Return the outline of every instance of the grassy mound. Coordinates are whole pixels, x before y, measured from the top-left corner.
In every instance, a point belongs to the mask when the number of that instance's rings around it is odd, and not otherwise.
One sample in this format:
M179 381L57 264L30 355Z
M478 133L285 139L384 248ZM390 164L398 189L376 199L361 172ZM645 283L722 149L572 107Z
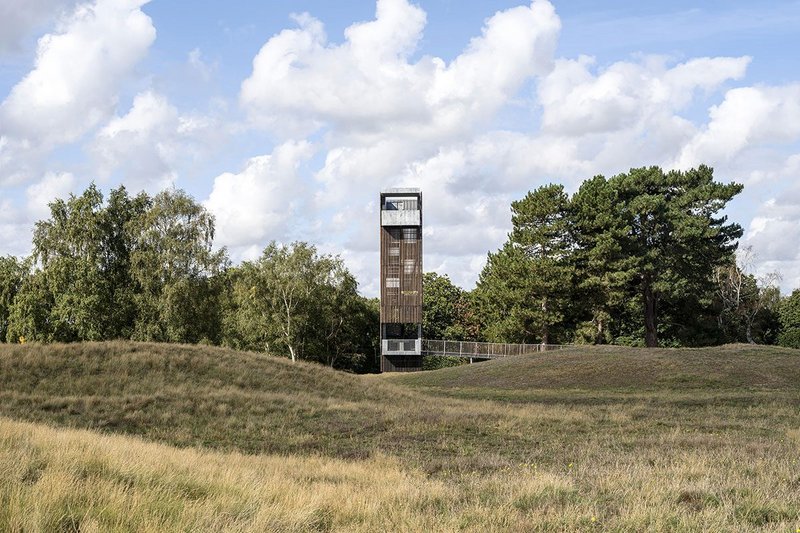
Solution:
M72 394L121 395L147 395L178 388L207 389L233 388L243 391L263 392L278 391L288 394L311 392L318 397L336 398L344 401L358 399L376 394L375 399L382 398L381 387L359 380L356 376L336 371L324 366L302 362L294 364L288 359L209 346L114 341L100 343L0 345L0 368L4 386L35 393L62 395Z
M749 389L800 390L800 350L739 344L717 347L690 349L647 349L610 346L594 346L578 347L449 368L431 372L391 376L394 383L424 387L451 388L472 388L510 390L549 389L580 389L585 390L624 389L635 391L662 389L680 390Z
M345 457L370 455L359 436L375 434L375 426L386 422L382 411L394 401L410 403L415 398L396 387L377 380L368 380L318 365L213 347L125 342L58 345L0 345L0 414L20 419L117 432L141 436L182 446L195 445L248 452L323 453Z

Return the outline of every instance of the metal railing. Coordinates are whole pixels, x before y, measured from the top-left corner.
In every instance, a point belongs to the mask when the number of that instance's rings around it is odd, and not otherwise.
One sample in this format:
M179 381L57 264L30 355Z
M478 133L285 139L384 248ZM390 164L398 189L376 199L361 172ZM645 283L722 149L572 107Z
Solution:
M462 341L436 340L422 339L422 354L429 355L486 359L492 359L567 348L570 345L550 344L521 344Z
M382 353L392 355L419 355L421 351L420 342L421 344L421 339L382 339Z

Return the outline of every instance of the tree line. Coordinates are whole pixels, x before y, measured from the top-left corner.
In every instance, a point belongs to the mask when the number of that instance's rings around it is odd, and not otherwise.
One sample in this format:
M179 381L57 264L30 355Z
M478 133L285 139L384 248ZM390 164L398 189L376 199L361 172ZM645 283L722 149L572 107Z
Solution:
M454 285L446 275L424 274L423 331L424 338L502 342L615 344L653 346L696 346L735 342L775 343L800 348L800 290L782 299L777 286L778 275L758 277L753 273L753 257L748 249L736 250L742 227L727 220L722 210L743 189L740 184L714 182L712 169L704 166L689 170L665 172L657 167L641 168L609 178L595 175L570 196L556 183L539 187L511 204L512 229L500 250L489 253L475 289L468 291ZM222 345L309 360L357 372L375 371L378 364L379 301L361 296L355 279L338 256L321 254L309 243L269 244L258 259L233 266L225 249L214 250L214 216L182 190L167 190L153 196L142 193L131 195L123 186L111 191L107 198L92 184L82 194L50 203L50 217L35 224L30 257L0 257L0 342L70 342L118 339Z
M781 299L777 273L758 277L753 272L752 249L736 249L743 229L723 214L724 207L743 189L740 184L715 182L712 168L703 166L690 170L665 172L659 167L638 168L609 178L599 175L584 182L571 197L558 183L541 186L511 204L512 230L502 248L490 253L476 287L470 292L454 286L446 276L425 274L425 336L500 342L616 344L640 346L698 346L737 342L776 344L800 348L800 291Z
M358 295L356 280L338 257L318 253L314 246L299 242L287 245L269 244L258 259L233 267L225 249L213 250L214 218L206 209L181 190L166 190L152 197L142 192L132 197L123 186L111 191L106 200L94 184L81 194L50 203L50 218L35 223L31 255L23 260L10 256L0 258L0 339L9 342L70 342L118 339L223 345L313 361L356 371L374 370L378 345L378 303Z

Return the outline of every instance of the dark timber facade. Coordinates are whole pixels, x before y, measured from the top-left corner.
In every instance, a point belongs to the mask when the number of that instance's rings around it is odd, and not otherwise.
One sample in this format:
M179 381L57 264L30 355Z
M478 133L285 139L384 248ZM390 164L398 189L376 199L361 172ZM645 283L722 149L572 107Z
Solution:
M421 340L422 314L422 195L419 189L399 188L386 190L380 194L380 275L381 299L380 316L381 350L381 371L413 371L422 369Z

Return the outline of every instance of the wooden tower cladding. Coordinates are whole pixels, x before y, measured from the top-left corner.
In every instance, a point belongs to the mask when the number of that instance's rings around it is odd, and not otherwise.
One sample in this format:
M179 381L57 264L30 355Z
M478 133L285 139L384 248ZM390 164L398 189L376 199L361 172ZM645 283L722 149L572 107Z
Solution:
M381 323L422 323L422 279L421 266L422 244L418 228L405 228L381 227L381 255L384 259L381 271Z
M422 196L419 189L402 188L385 190L380 196L380 270L381 304L380 311L381 333L381 371L408 371L421 369L422 283Z

